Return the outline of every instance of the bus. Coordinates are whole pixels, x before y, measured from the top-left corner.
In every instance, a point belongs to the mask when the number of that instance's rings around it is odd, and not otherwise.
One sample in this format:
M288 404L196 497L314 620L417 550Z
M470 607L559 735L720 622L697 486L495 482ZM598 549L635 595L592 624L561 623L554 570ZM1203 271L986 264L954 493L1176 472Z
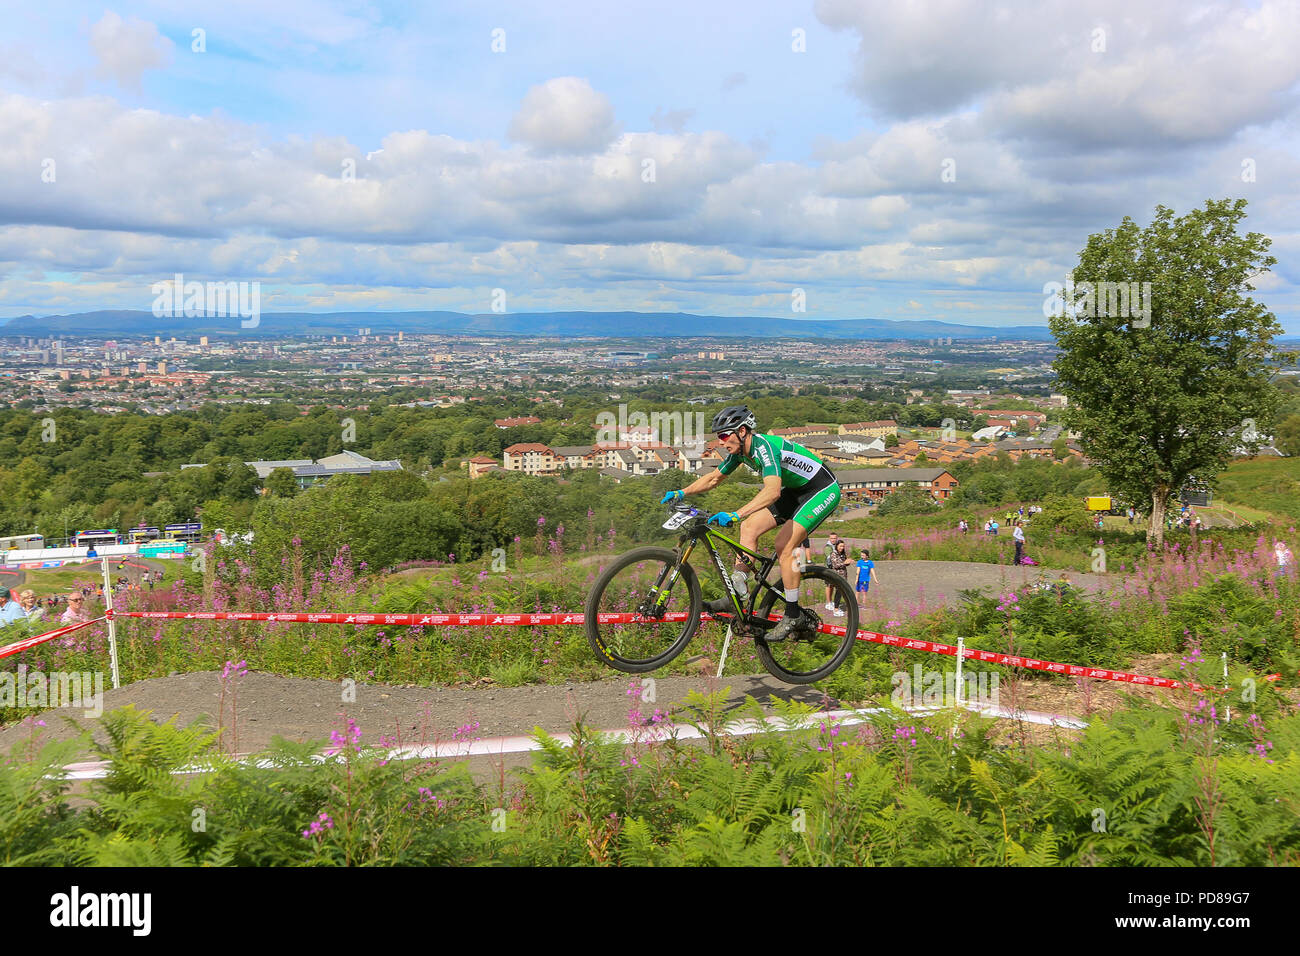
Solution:
M4 537L0 537L0 552L14 550L41 549L45 547L43 535L33 533Z
M77 532L74 539L75 547L101 547L119 544L118 532L114 529L82 531Z
M168 524L164 528L167 537L187 543L197 543L201 540L202 526L200 522L190 522L192 523Z

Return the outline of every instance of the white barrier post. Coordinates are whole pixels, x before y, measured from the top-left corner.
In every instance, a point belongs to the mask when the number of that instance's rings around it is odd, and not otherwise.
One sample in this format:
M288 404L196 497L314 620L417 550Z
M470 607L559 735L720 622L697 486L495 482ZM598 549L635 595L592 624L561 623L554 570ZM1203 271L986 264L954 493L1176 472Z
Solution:
M1224 716L1225 723L1230 721L1230 706L1227 702L1228 698L1225 693L1230 691L1230 686L1228 670L1228 662L1226 652L1222 652L1222 659L1225 695Z
M957 645L956 664L955 687L955 706L959 708L964 706L963 691L964 636L959 635Z
M725 665L725 661L730 640L732 636L732 627L729 622L724 639L724 643L721 654L716 677L721 678Z
M112 688L116 690L119 686L119 674L116 639L115 622L113 615L113 605L111 581L109 576L107 556L102 556L101 562L104 584L104 591L107 614L107 627L110 657Z
M964 638L959 634L957 645L957 658L954 693L955 699L953 713L953 722L951 740L951 753L955 755L957 734L959 725L958 710L964 707L963 680L964 648Z

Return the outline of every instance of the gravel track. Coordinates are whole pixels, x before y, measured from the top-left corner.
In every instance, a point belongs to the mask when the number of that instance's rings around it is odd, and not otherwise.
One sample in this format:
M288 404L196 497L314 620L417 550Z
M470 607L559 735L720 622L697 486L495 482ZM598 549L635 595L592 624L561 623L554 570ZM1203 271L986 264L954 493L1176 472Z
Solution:
M327 740L344 710L361 726L367 743L376 743L383 734L407 744L450 740L456 728L479 724L466 736L486 738L532 733L538 725L550 732L566 731L580 713L590 725L603 728L624 727L636 698L628 695L633 676L612 674L609 680L508 688L491 685L452 687L402 687L372 684L356 684L354 702L345 703L339 682L251 673L239 682L237 750L243 754L266 749L277 735L293 740ZM1043 569L966 563L904 560L877 562L878 584L873 586L864 618L960 603L959 589L1012 589L1035 579ZM150 711L159 722L174 716L182 726L197 720L216 730L221 707L219 674L199 672L144 680L105 693L104 710L130 705ZM765 674L656 678L657 701L639 705L647 715L657 707L667 710L693 690L707 692L730 687L728 707L735 710L748 694L766 703L770 697L799 700L815 706L841 704L814 689L786 685ZM45 739L67 739L86 729L102 741L102 725L77 709L46 711ZM29 737L29 730L18 725L0 731L0 753ZM1093 592L1105 584L1104 576L1070 573L1074 584ZM476 774L489 771L492 761L478 757L470 763ZM529 764L530 756L507 757L506 765ZM883 652L879 646L864 644L854 653ZM229 716L232 701L224 702Z

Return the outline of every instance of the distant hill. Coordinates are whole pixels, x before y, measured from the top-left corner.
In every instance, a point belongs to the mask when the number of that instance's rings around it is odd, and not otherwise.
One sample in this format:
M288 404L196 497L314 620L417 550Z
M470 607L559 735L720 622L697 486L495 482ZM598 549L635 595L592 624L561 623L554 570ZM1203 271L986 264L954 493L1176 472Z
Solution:
M936 321L895 321L876 319L833 320L706 316L683 313L604 312L485 313L475 314L441 311L307 313L295 312L264 313L257 328L241 328L238 317L157 318L149 311L96 311L69 315L25 316L9 320L0 329L2 336L46 336L62 334L96 337L156 335L186 337L197 335L281 336L311 334L356 334L358 328L368 328L375 334L395 332L482 335L524 335L618 337L685 337L712 336L856 339L921 339L950 336L956 339L981 339L1052 341L1048 328L1037 326L997 327L968 326Z

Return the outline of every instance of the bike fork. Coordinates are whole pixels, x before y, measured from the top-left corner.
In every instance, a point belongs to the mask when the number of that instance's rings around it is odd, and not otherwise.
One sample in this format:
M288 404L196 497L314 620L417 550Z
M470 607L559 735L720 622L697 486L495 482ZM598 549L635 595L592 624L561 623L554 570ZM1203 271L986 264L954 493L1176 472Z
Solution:
M687 562L694 547L693 540L682 553L680 559L671 569L665 568L665 573L669 576L665 584L662 574L659 581L654 585L654 606L661 610L665 607L671 590L680 575L680 567Z

